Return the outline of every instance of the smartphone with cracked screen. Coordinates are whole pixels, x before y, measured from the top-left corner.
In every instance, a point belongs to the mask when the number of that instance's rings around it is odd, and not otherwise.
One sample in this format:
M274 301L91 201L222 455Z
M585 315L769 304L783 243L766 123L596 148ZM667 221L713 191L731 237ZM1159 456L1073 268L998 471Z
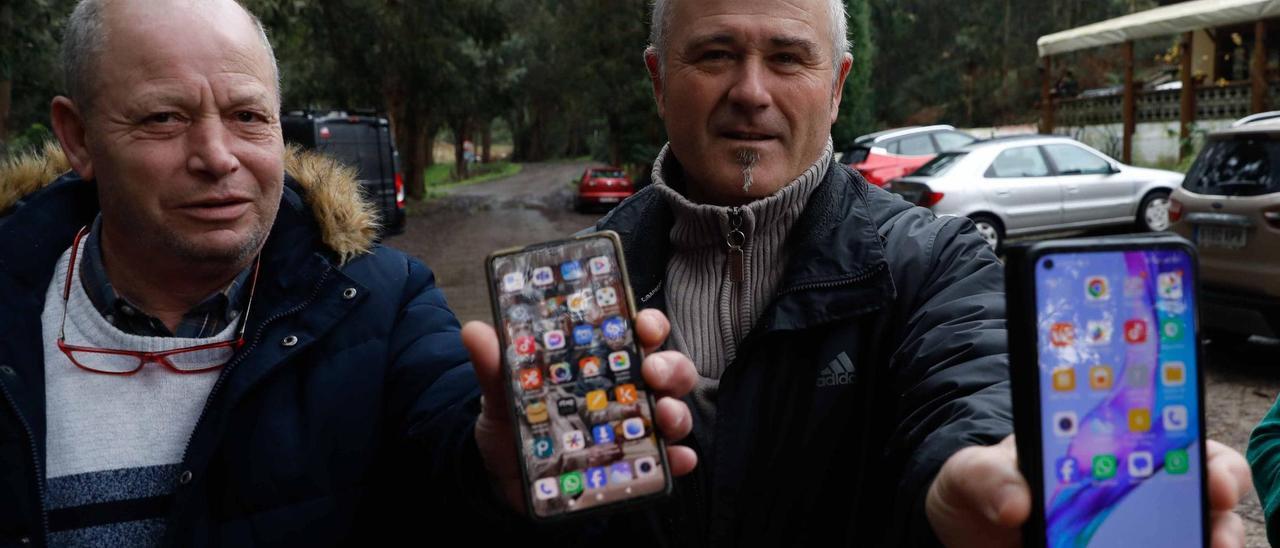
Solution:
M1159 235L1051 241L1010 249L1005 267L1016 438L1020 468L1033 490L1033 511L1024 531L1024 545L1048 547L1111 546L1208 547L1202 354L1198 336L1197 256L1194 246L1177 236Z
M534 520L549 521L629 507L669 495L672 486L664 443L655 430L655 399L639 371L644 355L634 334L635 308L618 235L608 231L496 252L485 261L496 329L500 338L503 371L529 513Z

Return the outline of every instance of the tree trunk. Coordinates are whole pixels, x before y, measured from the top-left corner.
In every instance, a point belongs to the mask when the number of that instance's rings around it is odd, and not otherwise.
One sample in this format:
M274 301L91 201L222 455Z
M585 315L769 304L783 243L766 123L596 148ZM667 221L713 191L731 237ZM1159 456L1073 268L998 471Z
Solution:
M1055 110L1051 90L1051 85L1053 64L1051 55L1043 57L1043 66L1041 74L1041 106L1042 110L1040 132L1046 134L1053 134L1055 122L1054 118Z
M1124 88L1122 100L1122 163L1132 164L1132 149L1133 137L1136 127L1136 83L1134 75L1134 42L1130 40L1123 43L1122 55L1124 64Z
M963 94L962 100L964 108L965 123L967 127L972 127L974 123L977 79L977 65L974 61L970 61L966 64L965 73L961 79Z
M419 112L418 119L418 124L414 129L413 148L410 152L412 163L415 169L416 185L425 189L426 184L425 177L425 171L431 163L433 140L430 130L426 129L427 124L423 121L426 117Z
M622 126L621 116L617 113L609 113L607 118L609 147L609 164L612 166L621 166L621 137L624 130Z
M464 144L468 138L467 129L467 122L463 119L455 119L450 122L450 127L454 136L455 166L455 176L457 180L462 180L468 178L469 174L469 167L466 161Z
M1193 50L1193 32L1187 32L1182 35L1180 46L1180 78L1181 84L1180 99L1179 162L1192 153L1191 127L1195 120L1195 85L1192 74Z
M423 134L424 148L426 152L423 165L425 168L436 165L434 153L436 142L436 137L439 128L435 123L425 124Z
M492 140L492 129L493 121L489 120L483 125L482 134L482 154L481 161L486 164L490 163L492 160L491 152Z
M384 86L383 95L388 117L397 147L401 154L401 169L405 184L405 191L408 198L421 201L425 196L423 167L415 153L419 146L419 138L417 112L409 103L403 90L393 81Z
M529 161L542 161L544 158L543 145L543 117L541 108L535 107L533 118L529 127Z
M527 161L528 155L527 129L524 123L524 110L521 108L514 108L509 112L508 123L512 137L512 143L513 147L510 159L512 161Z
M1250 71L1251 91L1251 113L1257 113L1267 110L1267 92L1266 77L1267 55L1265 43L1266 22L1260 20L1255 22L1254 46L1251 61Z
M423 167L419 153L421 145L420 133L417 129L418 123L417 114L412 107L404 109L399 129L397 131L399 144L398 149L401 153L402 170L406 188L406 193L409 198L420 201L425 198L425 181L423 175Z
M1000 75L1002 87L1009 72L1009 53L1012 48L1010 44L1010 30L1012 15L1011 4L1011 0L1004 0L1003 27L1003 34L1001 44L1001 71Z

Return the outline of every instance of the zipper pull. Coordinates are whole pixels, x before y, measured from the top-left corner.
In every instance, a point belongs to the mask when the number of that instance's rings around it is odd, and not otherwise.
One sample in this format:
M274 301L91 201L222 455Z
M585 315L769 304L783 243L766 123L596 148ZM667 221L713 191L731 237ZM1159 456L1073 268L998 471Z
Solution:
M728 224L730 229L726 237L726 243L728 247L728 260L732 282L740 283L744 280L745 260L743 249L746 239L745 233L741 230L742 222L740 207L734 207L729 210Z

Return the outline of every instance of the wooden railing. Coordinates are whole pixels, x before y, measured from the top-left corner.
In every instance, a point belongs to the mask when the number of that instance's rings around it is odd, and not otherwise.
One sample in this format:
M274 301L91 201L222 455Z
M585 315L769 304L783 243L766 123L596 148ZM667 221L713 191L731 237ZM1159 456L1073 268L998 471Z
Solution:
M1250 114L1251 90L1248 81L1218 86L1203 86L1196 89L1196 120L1236 119ZM1122 98L1120 94L1110 96L1066 99L1055 102L1055 126L1078 126L1122 123ZM1180 100L1181 90L1141 91L1136 96L1136 119L1138 123L1176 121L1180 120ZM1280 81L1268 83L1269 97L1280 98ZM1271 109L1280 106L1273 103Z

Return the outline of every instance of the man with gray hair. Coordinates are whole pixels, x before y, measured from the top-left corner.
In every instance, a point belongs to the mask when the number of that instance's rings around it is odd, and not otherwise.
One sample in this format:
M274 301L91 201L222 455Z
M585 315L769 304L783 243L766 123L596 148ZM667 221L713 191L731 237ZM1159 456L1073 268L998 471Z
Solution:
M52 100L51 117L60 146L0 170L0 493L0 545L185 546L392 544L445 527L491 529L521 504L508 415L502 406L480 406L481 388L461 331L426 265L375 243L373 217L350 171L330 160L286 150L282 139L277 66L261 25L234 0L88 0L75 7L65 41L68 95ZM654 353L642 365L642 373L657 392L679 397L695 382L691 362L676 353ZM660 432L678 439L692 421L683 402L661 399L654 418ZM651 310L636 320L637 338L649 348L662 344L666 319ZM695 465L688 448L678 448L669 459L676 475ZM485 389L502 391L495 368L488 368Z
M620 233L640 306L664 310L672 321L667 346L691 356L700 377L689 402L694 410L693 446L702 465L678 484L673 502L620 526L657 537L655 545L908 545L1009 546L1019 543L1018 527L1030 512L1030 492L1018 472L1013 442L1001 263L965 218L938 218L872 185L833 159L830 135L850 65L842 0L655 0L651 44L644 57L669 140L654 163L653 184L618 206L595 227ZM1231 546L1243 543L1242 523L1230 510L1250 483L1241 455L1217 444L1210 447L1215 538Z

